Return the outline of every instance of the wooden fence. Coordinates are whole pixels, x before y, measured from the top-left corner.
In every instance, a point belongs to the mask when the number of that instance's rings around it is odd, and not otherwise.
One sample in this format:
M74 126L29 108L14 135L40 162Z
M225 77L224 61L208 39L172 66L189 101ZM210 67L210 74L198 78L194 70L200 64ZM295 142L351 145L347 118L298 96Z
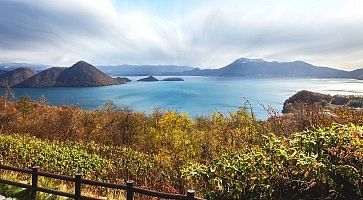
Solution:
M13 167L0 164L0 169L7 170L15 172L23 173L31 175L31 184L27 184L6 180L0 179L0 183L1 183L18 187L29 189L30 193L29 200L35 200L38 192L42 192L46 193L60 196L67 197L77 200L101 200L101 199L82 195L82 185L88 185L92 186L108 188L113 189L118 189L126 191L126 200L134 200L134 193L142 194L148 196L166 199L189 200L204 200L201 198L195 197L195 193L194 190L188 190L186 195L180 194L165 193L156 191L139 188L134 186L134 182L130 179L125 185L119 184L108 183L90 180L84 179L82 178L81 174L76 174L75 177L54 174L45 172L41 172L37 166L27 169ZM51 178L66 181L73 182L75 187L74 188L74 193L69 193L57 190L50 189L38 186L38 180L39 176Z

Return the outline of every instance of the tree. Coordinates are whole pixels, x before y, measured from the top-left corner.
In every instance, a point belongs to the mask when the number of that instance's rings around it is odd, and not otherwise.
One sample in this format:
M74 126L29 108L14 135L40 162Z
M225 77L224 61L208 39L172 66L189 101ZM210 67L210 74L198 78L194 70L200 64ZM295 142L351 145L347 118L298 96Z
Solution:
M20 112L21 114L22 112L23 118L25 118L32 112L33 108L32 109L33 103L33 102L31 98L31 96L25 95L23 96L21 96L17 104L17 107Z
M38 102L43 105L46 105L47 103L47 101L45 95L44 94L40 96Z
M5 105L4 105L6 109L7 105L7 101L11 101L15 100L15 94L14 92L8 84L5 88L4 93L2 97L5 101L4 100Z
M115 111L117 109L117 105L111 100L107 100L104 105L103 104L102 110L109 112L111 111Z

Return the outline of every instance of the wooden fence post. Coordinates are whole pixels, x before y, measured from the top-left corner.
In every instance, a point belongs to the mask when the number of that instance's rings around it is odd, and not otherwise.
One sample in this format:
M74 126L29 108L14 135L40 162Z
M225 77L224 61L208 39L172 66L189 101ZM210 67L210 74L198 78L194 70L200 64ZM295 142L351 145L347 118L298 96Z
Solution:
M195 200L195 191L193 190L188 190L187 193L187 200Z
M134 200L134 193L133 189L134 181L130 180L128 181L127 182L127 200Z
M78 173L75 176L75 200L81 200L81 183L82 175Z
M38 183L38 176L39 168L38 166L34 166L33 168L32 166L32 181L30 193L30 200L35 200L36 198Z

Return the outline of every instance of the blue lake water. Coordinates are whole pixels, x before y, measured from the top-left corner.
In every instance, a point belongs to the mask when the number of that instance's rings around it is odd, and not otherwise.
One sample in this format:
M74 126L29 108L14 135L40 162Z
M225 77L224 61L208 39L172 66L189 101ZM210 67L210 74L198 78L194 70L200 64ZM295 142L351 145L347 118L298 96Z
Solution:
M100 108L107 100L112 100L118 107L127 107L139 111L143 111L149 113L155 108L159 108L170 109L182 112L188 112L192 116L208 115L216 111L227 113L235 110L244 105L245 98L249 100L253 107L253 111L258 118L264 118L268 115L262 105L266 106L270 105L278 111L281 111L283 103L287 98L296 92L303 89L330 94L342 94L363 95L363 81L348 79L253 79L237 78L215 77L182 77L186 80L182 82L135 82L141 77L130 77L133 81L127 84L121 85L98 87L70 88L14 88L16 98L24 95L28 95L37 100L41 95L45 95L48 103L55 105L78 105L83 108L90 109ZM1 95L4 89L0 89ZM161 79L166 77L156 77Z

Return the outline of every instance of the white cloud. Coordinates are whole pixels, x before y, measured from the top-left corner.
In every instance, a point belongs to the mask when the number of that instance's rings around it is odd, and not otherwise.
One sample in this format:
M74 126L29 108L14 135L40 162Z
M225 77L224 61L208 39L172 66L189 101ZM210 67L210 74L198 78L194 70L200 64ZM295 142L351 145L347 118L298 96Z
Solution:
M363 1L246 1L204 1L197 3L185 2L191 6L171 9L183 13L179 17L166 10L167 6L156 8L142 9L135 6L119 7L114 1L102 0L74 0L52 1L43 0L11 1L0 1L0 61L7 62L18 61L62 65L69 65L81 59L97 64L171 64L220 67L239 57L261 57L271 60L303 60L316 64L350 69L363 66L363 12ZM159 15L159 11L164 11L166 15Z

